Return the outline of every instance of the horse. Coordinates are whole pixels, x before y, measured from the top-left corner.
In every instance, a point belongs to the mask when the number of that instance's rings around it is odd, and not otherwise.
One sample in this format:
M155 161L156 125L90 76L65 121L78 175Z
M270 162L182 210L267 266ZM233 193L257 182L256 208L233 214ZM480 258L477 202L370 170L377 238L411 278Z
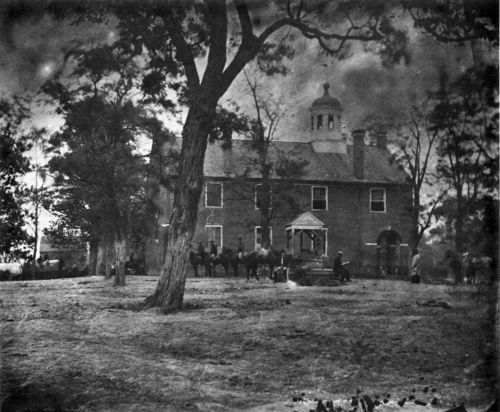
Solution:
M189 255L189 259L194 271L195 277L199 277L198 270L198 266L205 266L205 276L208 277L211 275L211 265L210 256L205 252L201 254L193 251L190 251Z
M268 254L263 254L256 251L250 253L243 258L246 271L247 275L247 281L249 281L252 274L258 281L259 279L257 270L260 265L268 265L270 269L271 276L275 267L280 265L280 257L275 251L269 250Z
M217 265L222 265L225 271L225 276L228 277L229 273L230 266L233 270L234 277L239 277L239 271L238 267L242 260L235 251L228 247L223 247L222 252L217 256L215 258L212 262L212 268L215 275L215 269Z

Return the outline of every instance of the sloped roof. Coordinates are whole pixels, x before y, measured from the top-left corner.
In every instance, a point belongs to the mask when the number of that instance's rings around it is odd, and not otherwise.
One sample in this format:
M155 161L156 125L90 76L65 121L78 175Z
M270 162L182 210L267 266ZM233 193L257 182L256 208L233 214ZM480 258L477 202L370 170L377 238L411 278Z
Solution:
M359 179L354 176L352 164L352 145L347 145L347 153L316 153L310 143L296 142L274 141L270 150L270 158L275 160L280 158L293 159L306 162L303 171L297 180L308 182L328 182L351 183L359 182L389 184L403 184L408 182L408 177L404 170L391 160L390 154L387 150L373 146L365 146L364 179ZM233 140L232 148L224 153L219 143L209 144L206 152L204 170L204 175L208 177L220 178L232 176L245 176L249 178L261 178L260 174L252 164L252 159L256 159L256 153L249 140Z
M317 229L321 229L325 227L325 224L320 220L309 212L304 212L294 219L293 221L286 225L287 228L294 229L309 229L313 230Z

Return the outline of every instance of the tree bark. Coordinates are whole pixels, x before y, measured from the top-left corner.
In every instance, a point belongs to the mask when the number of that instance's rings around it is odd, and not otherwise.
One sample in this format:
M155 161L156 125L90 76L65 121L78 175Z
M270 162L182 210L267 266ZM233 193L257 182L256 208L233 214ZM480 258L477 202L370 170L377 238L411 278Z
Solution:
M125 286L126 282L126 273L125 269L126 253L126 238L117 238L114 243L114 254L116 258L115 263L115 273L114 286Z
M183 133L182 147L173 203L168 234L168 242L160 279L154 294L146 298L146 306L151 307L161 307L162 313L169 313L182 309L182 305L188 265L189 244L192 240L196 227L199 201L203 187L203 167L208 135L218 99L218 96L213 96L210 103L203 104L199 102L190 109L184 126Z
M464 214L465 216L463 205L463 200L460 194L457 198L457 206L455 226L455 250L458 254L463 252L464 238L464 234L463 230L464 226Z
M90 240L89 245L89 275L92 276L96 276L97 274L98 262L98 254L99 244L98 239L92 239Z
M106 237L104 241L104 256L105 272L105 276L106 280L111 278L111 273L112 267L114 263L114 253L113 242L111 238L107 237Z
M270 230L270 225L271 191L271 186L269 180L269 175L263 177L263 186L261 202L260 209L260 220L261 226L262 246L267 248L271 245Z

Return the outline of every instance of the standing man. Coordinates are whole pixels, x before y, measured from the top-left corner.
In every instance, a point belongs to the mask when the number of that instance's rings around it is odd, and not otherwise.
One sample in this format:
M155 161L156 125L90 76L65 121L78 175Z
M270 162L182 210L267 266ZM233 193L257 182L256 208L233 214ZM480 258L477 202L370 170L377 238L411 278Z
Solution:
M342 264L342 259L343 253L342 251L338 251L337 255L334 261L333 272L334 270L334 275L339 278L339 279L342 283L344 280Z
M217 246L214 241L215 240L211 240L210 243L210 255L212 259L215 259L218 253Z
M448 262L449 267L452 274L454 278L454 282L457 286L458 285L462 284L462 264L459 257L458 257L457 253L451 250L447 250L445 253L445 258Z
M205 254L205 250L201 241L198 241L197 252L200 257L203 257Z
M242 260L244 253L244 246L241 234L239 237L238 235L238 242L236 250L238 258L238 260Z
M414 249L413 254L411 265L411 277L410 279L411 283L420 283L420 271L419 267L420 263L420 256L418 248Z
M472 255L468 252L467 252L464 261L465 259L465 275L467 279L467 283L470 284L475 284L476 278L476 268L473 261Z

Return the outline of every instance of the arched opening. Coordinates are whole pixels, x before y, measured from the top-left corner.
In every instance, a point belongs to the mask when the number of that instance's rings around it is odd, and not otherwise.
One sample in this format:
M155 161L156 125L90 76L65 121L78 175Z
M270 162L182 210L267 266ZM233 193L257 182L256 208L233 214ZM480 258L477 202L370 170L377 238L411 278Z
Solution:
M390 230L384 230L379 236L377 240L377 268L379 268L378 272L390 276L397 276L399 271L401 256L400 248L401 240L401 236L396 231Z

